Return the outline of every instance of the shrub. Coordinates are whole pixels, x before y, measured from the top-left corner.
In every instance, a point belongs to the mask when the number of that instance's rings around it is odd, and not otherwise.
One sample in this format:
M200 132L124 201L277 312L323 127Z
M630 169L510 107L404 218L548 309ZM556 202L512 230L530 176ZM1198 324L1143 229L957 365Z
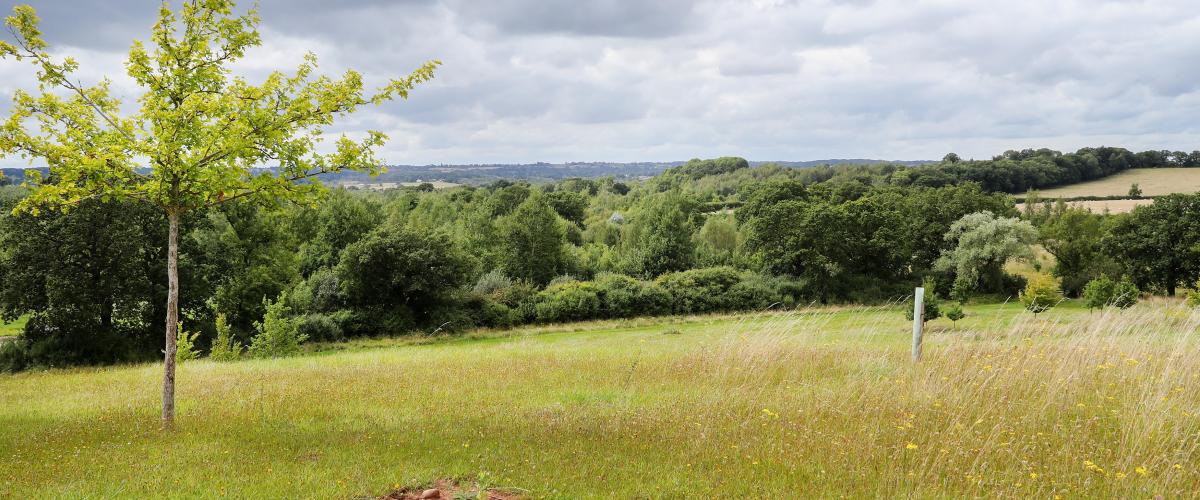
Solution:
M672 296L672 311L679 313L700 313L727 310L732 308L729 292L733 287L742 281L741 273L732 267L720 266L722 267L704 268L666 274L658 278L657 283Z
M1130 307L1137 302L1140 292L1135 285L1127 280L1115 281L1105 276L1089 281L1082 292L1088 309L1094 309L1114 306L1123 309Z
M177 325L176 353L175 358L177 362L193 360L199 358L199 353L195 346L195 341L198 337L200 333L189 333L184 330L182 322L178 322Z
M481 295L492 295L499 291L510 287L514 284L513 280L505 275L501 269L493 269L480 277L472 289L473 293Z
M600 311L601 303L598 289L594 283L573 281L550 287L538 294L535 310L537 320L543 322L566 321L588 319L597 317Z
M512 311L514 324L530 322L536 319L536 313L535 308L537 300L538 291L531 283L518 281L505 288L493 291L490 295L491 300L507 307Z
M28 343L23 339L18 339L15 341L9 341L0 343L0 372L15 372L24 370L31 365Z
M652 283L645 282L623 275L611 273L600 273L594 283L598 290L601 300L601 309L600 314L605 317L615 318L661 314L670 311L670 295L660 287Z
M1041 274L1030 279L1025 289L1020 293L1019 298L1025 308L1036 315L1052 308L1062 300L1062 294L1058 283L1052 276Z
M235 360L240 357L244 348L242 344L234 339L230 328L224 314L218 314L216 317L216 329L217 335L210 349L209 358L216 361L230 361Z
M297 317L296 319L298 332L309 340L322 341L337 341L345 338L341 325L333 318L329 314L313 313Z
M1193 307L1200 307L1200 281L1198 281L1191 291L1188 292L1186 302L1188 306Z
M253 357L262 358L282 357L297 354L300 350L300 344L307 340L306 336L300 333L298 329L298 321L288 316L289 310L282 300L264 302L266 312L261 322L255 322L255 328L258 333L253 338L249 347L249 352Z
M777 303L782 304L786 307L779 291L780 286L778 281L764 276L753 274L748 274L743 276L741 281L729 288L727 299L727 307L732 310L759 310L768 308Z

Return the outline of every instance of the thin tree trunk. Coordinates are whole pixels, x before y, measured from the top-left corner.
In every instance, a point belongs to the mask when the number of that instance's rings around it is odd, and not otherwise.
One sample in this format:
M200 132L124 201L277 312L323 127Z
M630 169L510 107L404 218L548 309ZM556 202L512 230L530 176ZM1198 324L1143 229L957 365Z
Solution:
M174 401L176 364L175 359L177 347L176 342L177 337L179 288L178 271L178 234L179 216L176 212L172 211L168 213L169 225L167 264L169 287L168 291L165 335L164 366L162 405L162 425L164 429L171 430L174 426L175 406Z

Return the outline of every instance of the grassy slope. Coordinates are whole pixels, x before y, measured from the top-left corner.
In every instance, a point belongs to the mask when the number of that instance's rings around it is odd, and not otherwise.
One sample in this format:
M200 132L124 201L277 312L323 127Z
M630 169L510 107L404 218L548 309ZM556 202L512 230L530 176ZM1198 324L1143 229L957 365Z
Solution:
M1200 317L1160 302L1110 316L1065 306L1034 319L1014 305L969 306L970 317L952 329L944 319L931 323L925 362L915 369L908 361L909 327L897 310L847 309L782 314L600 323L524 330L484 339L415 345L384 341L361 343L355 350L289 359L231 363L189 362L181 367L179 433L157 431L158 365L0 375L0 497L127 496L343 497L379 494L398 484L418 484L445 477L489 477L493 484L526 488L539 497L797 497L836 492L859 496L962 496L1006 494L1010 496L1179 496L1200 489L1197 408L1200 403L1200 358L1193 335Z
M1200 191L1200 168L1162 168L1158 169L1131 169L1102 179L1044 190L1039 193L1044 198L1066 198L1084 196L1116 196L1127 195L1132 184L1137 182L1144 196L1156 196L1177 193L1191 193Z

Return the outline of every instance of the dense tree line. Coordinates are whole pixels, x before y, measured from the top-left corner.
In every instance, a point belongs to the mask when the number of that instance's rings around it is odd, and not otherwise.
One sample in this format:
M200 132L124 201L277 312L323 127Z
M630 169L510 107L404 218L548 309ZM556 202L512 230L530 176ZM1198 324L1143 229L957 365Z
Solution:
M985 191L1016 193L1103 178L1133 168L1200 167L1200 150L1189 153L1178 151L1146 151L1134 153L1122 148L1099 147L1081 149L1073 153L1063 153L1048 149L1008 151L989 160L962 160L951 152L940 163L896 171L889 179L893 184L934 187L972 182L981 186Z
M1200 279L1200 202L1196 195L1172 195L1123 215L1096 214L1051 201L1031 205L1020 215L1010 197L969 181L930 186L893 180L923 167L868 165L793 170L770 166L750 168L743 159L697 160L650 181L628 184L610 178L566 180L544 186L503 180L487 186L433 190L417 187L378 192L331 191L320 203L274 206L237 202L190 213L180 221L181 321L188 332L198 332L196 348L206 353L224 324L229 334L224 342L250 346L269 322L315 342L412 332L453 331L482 326L505 327L522 323L761 309L814 302L874 302L902 296L924 280L942 296L959 300L982 293L1014 298L1025 281L1004 271L1006 261L1029 256L1029 246L1037 242L1056 258L1051 272L1065 295L1078 297L1092 281L1100 291L1126 287L1169 294ZM30 317L20 343L7 346L0 365L13 367L149 360L164 348L158 325L165 313L163 214L138 202L89 200L70 212L10 213L26 191L11 185L0 189L0 313L5 320ZM737 209L711 211L713 199L737 199ZM1066 155L1008 155L1007 161L1040 161Z

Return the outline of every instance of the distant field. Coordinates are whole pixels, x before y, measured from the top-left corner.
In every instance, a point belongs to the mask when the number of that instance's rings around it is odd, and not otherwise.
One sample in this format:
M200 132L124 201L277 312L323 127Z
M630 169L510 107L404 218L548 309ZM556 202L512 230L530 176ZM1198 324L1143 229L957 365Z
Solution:
M915 367L909 357L909 325L899 308L842 307L720 317L656 318L526 328L416 344L414 339L358 342L341 352L232 363L186 361L179 369L179 432L159 432L157 414L161 368L155 364L0 375L0 498L374 498L397 490L453 482L466 489L481 483L538 498L1055 498L1184 498L1200 490L1200 358L1197 334L1200 312L1161 298L1124 311L1089 312L1071 303L1034 317L1016 304L967 305L968 318L955 324L941 318L930 323L924 359Z
M1068 202L1069 206L1084 208L1088 209L1094 213L1102 213L1106 210L1111 213L1128 213L1138 206L1153 204L1153 199L1124 199L1122 200L1096 200ZM1020 211L1024 209L1024 204L1017 204L1016 208Z
M373 183L351 182L345 182L338 185L347 188L378 190L394 189L401 187L415 187L426 182L383 182ZM428 184L430 184L436 189L445 189L460 186L460 184L442 181L429 181Z
M1103 179L1040 191L1040 196L1044 198L1067 198L1087 196L1114 196L1127 195L1133 183L1137 183L1145 196L1157 196L1176 193L1191 193L1200 191L1200 168L1161 168L1157 169L1132 169Z

